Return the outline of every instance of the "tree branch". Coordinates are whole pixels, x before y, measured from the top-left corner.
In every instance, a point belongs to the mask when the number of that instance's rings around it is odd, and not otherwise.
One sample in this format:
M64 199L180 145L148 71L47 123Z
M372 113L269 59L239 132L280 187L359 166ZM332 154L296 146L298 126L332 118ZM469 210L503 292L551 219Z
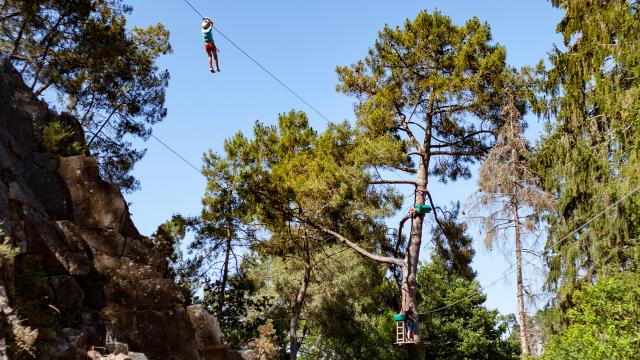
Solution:
M388 185L397 184L405 184L417 186L417 185L416 181L408 180L374 180L367 182L371 185L388 184Z
M465 110L469 111L473 110L473 104L467 105L465 105L458 103L454 104L437 106L434 109L433 114L439 114L444 112L448 112L450 113L454 112L465 111Z
M369 252L358 245L352 242L340 234L319 224L312 223L306 220L303 220L309 225L323 232L332 236L337 240L341 242L357 252L361 255L377 262L399 266L403 266L403 261L399 259L395 258L377 255Z
M425 132L426 132L426 128L422 125L414 121L408 121L408 124L414 125L418 127Z
M34 96L37 97L39 96L47 89L52 85L53 85L53 81L49 81L44 84L36 91L34 92ZM34 84L35 86L35 83Z
M404 130L411 141L417 152L421 154L424 158L424 149L420 145L417 139L409 127L406 116L402 111L402 110L398 104L393 104L399 117ZM416 108L419 103L419 99L416 103Z
M16 12L0 17L0 24L2 24L7 20L20 15L22 14L19 12Z
M436 208L431 195L429 191L426 191L427 198L429 199L429 202L433 211L434 217L438 226L441 230L446 237L446 233L444 227L438 217Z
M485 152L482 148L481 150L471 151L434 151L430 153L430 155L435 156L477 156L481 155Z
M409 211L409 213L403 217L399 224L398 231L398 236L395 248L394 256L398 256L399 249L401 245L402 239L402 232L405 222L409 219L413 218L414 214L414 211Z
M399 166L390 166L391 168L408 173L415 174L417 173L417 170L413 168L404 166L397 165Z
M433 137L431 137L440 142L440 144L437 144L431 145L431 148L442 148L454 146L459 144L475 136L486 133L491 134L493 134L493 132L488 130L481 130L469 134L458 140L453 142L447 142Z

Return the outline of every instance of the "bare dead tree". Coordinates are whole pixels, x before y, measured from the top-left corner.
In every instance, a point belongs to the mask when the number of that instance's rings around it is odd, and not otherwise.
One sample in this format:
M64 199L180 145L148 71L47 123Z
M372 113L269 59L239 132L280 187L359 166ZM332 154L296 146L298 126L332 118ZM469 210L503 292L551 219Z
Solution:
M501 113L505 123L498 131L496 145L490 150L486 159L480 169L478 191L473 210L478 213L477 218L485 234L485 245L491 249L496 241L515 244L517 285L518 317L522 355L526 356L530 354L530 349L527 328L527 312L525 304L525 285L523 279L523 239L535 230L540 214L554 206L554 198L540 187L539 178L530 170L530 147L524 135L521 112L517 109L515 97L510 95L510 100Z

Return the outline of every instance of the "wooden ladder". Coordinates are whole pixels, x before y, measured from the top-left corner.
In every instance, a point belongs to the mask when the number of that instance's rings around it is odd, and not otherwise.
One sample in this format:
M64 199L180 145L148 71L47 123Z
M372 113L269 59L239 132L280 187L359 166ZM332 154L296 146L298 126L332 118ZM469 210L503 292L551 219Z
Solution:
M396 324L396 344L405 344L407 341L405 331L405 322L403 321L397 321Z

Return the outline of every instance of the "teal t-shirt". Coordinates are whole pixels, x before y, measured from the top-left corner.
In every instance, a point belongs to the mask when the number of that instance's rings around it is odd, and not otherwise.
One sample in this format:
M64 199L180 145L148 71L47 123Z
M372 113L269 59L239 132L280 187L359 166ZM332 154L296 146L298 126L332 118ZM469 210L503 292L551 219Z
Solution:
M202 29L202 34L205 42L208 43L212 43L213 41L213 37L212 33L213 27L209 27L209 29L205 30L206 29Z

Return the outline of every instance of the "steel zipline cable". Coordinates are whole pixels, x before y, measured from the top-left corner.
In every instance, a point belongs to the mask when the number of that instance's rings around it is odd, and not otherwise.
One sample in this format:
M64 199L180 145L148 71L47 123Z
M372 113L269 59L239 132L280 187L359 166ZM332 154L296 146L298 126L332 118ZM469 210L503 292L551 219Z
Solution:
M188 5L189 6L202 18L204 18L204 15L197 10L188 0L184 0Z
M322 118L329 123L331 122L328 118L315 107L304 98L291 88L283 81L275 75L268 69L259 62L220 30L213 25L213 29L244 55L273 79L283 87L307 106L314 112ZM206 17L199 11L187 0L183 0L192 10L202 18Z
M237 49L253 62L266 73L292 94L301 101L322 118L329 123L330 121L327 116L326 116L318 110L300 95L292 89L265 67L227 36L215 27L213 28L217 32ZM209 179L207 175L190 161L169 145L152 133L150 136L190 167L200 174ZM203 14L187 0L183 0L196 14L202 18L204 18Z
M230 43L271 77L292 94L301 101L322 118L329 123L331 122L327 117L300 95L292 89L265 67L227 36L218 29L214 27L215 30ZM208 179L210 178L199 168L173 148L154 134L150 134L150 136L194 170ZM197 14L202 18L205 16L187 0L183 1ZM101 131L96 132L101 134ZM112 141L114 140L108 139Z
M593 216L584 223L570 232L559 240L552 244L554 247L562 243L581 230L598 218L608 212L628 198L639 191L640 191L640 184L638 186L624 194L621 198L598 213ZM503 271L501 276L492 282L485 286L481 286L479 290L485 290L495 285L517 270L517 268L511 266L504 271ZM435 313L446 309L457 304L475 297L478 294L474 293L451 303L427 312L428 313Z

